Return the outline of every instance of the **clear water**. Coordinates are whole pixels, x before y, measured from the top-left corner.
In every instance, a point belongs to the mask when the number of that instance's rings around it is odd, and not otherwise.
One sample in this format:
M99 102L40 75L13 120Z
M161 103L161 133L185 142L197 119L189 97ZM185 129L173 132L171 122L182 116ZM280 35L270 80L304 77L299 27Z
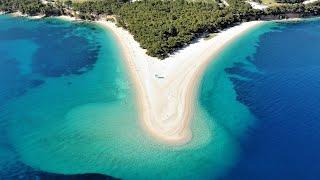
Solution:
M312 19L300 22L280 23L274 30L262 35L259 40L255 53L251 54L247 60L244 60L227 68L225 72L229 75L237 94L237 100L247 106L256 118L255 122L246 133L246 138L240 139L241 147L241 156L235 165L224 179L259 179L263 180L274 179L305 179L312 180L320 178L320 147L319 143L320 135L320 55L320 23L319 19ZM250 61L257 71L252 71L241 63Z
M120 54L116 43L111 35L98 26L90 24L65 22L57 19L37 20L32 20L2 16L0 34L1 50L4 55L1 60L4 65L1 66L3 74L1 84L2 91L1 122L1 131L5 132L1 138L1 155L4 159L1 163L2 176L12 175L12 170L7 170L14 167L16 175L22 172L17 168L17 164L23 164L38 171L60 174L71 174L98 173L126 179L148 179L153 176L162 179L201 178L211 177L219 174L232 164L236 152L234 140L229 138L224 129L207 120L208 116L201 108L198 109L192 125L194 136L193 140L185 146L178 147L161 144L153 140L140 127L134 99L134 91L131 86L129 78L125 72Z
M196 103L196 112L192 121L193 139L186 145L179 147L160 144L152 139L141 129L136 108L134 93L129 77L126 73L118 47L111 34L98 26L93 24L65 22L57 19L33 20L0 16L0 93L0 143L0 177L26 177L34 171L61 174L74 174L97 173L125 179L202 179L269 179L268 177L282 178L287 177L285 173L298 169L306 164L292 164L293 160L302 161L311 164L307 156L316 155L317 147L313 141L317 140L315 121L303 118L311 112L316 113L317 93L317 55L318 21L284 24L268 23L249 32L234 42L213 60L202 79ZM297 86L297 78L305 74L302 66L307 67L309 78L301 80L302 86ZM306 129L300 129L290 120L294 117L307 128L307 134L302 133ZM300 153L298 159L292 156L309 146L306 157ZM289 138L300 139L299 143L281 142ZM305 95L310 95L310 99L304 97L296 98L302 88ZM316 166L309 169L312 177L316 177ZM296 49L297 42L309 47ZM305 103L304 109L294 104ZM295 108L284 111L288 105ZM299 177L308 177L300 171ZM287 57L294 49L295 55ZM288 88L298 94L288 93ZM295 149L289 156L287 151ZM318 118L315 113L310 119ZM300 150L296 145L304 145ZM310 110L311 104L316 109ZM280 40L284 35L285 41ZM290 46L286 45L290 39ZM281 136L275 132L282 132Z
M121 63L117 46L110 33L97 26L83 23L69 23L57 19L37 20L30 20L22 18L14 18L7 16L0 16L0 51L2 55L0 61L0 99L1 105L0 109L1 139L0 143L1 171L2 176L10 175L13 166L16 174L21 173L15 164L24 164L38 170L65 174L95 172L100 170L93 170L94 160L109 156L103 152L111 146L104 148L98 147L110 142L108 138L113 128L119 128L120 122L116 124L108 124L110 129L106 128L106 120L111 119L119 120L128 118L132 120L136 120L136 114L132 96L130 83Z

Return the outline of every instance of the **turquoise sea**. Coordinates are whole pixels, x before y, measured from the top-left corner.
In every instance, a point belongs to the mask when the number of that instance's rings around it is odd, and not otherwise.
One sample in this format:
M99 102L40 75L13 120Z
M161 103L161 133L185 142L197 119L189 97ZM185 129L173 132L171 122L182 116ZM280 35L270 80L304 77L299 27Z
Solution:
M112 34L96 24L67 22L53 18L38 20L0 16L0 179L111 179L115 178L128 179L288 179L316 179L320 177L317 169L320 165L319 146L316 142L320 135L318 131L320 117L317 108L320 103L319 85L320 83L318 50L320 46L320 20L311 20L299 22L281 23L269 22L250 31L232 43L215 58L207 69L201 81L196 102L196 111L192 120L193 138L190 143L179 147L162 144L153 139L140 127L135 100L135 91L125 68L119 48Z

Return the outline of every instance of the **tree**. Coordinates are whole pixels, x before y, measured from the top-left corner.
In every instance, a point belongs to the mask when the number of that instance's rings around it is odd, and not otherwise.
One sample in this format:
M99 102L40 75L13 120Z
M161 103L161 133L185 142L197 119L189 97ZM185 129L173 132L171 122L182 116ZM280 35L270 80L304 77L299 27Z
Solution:
M68 7L69 9L72 5L72 1L70 0L68 0L64 2L64 5Z

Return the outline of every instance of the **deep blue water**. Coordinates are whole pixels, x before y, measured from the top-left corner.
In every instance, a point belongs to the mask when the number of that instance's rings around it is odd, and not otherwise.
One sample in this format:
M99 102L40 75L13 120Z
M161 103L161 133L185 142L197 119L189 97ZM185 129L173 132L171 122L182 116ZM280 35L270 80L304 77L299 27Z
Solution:
M91 69L97 59L98 52L100 47L99 43L92 39L98 32L93 30L96 27L83 25L69 24L56 19L44 21L20 20L17 24L17 19L6 16L1 16L0 42L1 40L0 48L1 58L0 65L1 69L0 74L0 102L3 102L13 97L19 96L26 92L29 88L33 88L45 83L45 78L52 77L66 76L74 74L82 74ZM91 27L92 31L88 31Z
M126 98L127 84L118 61L119 57L116 44L104 30L92 24L64 22L56 19L38 20L30 20L0 16L0 143L0 179L110 179L111 177L100 174L83 174L97 171L105 172L103 168L108 161L100 161L109 150L105 150L106 145L113 143L118 146L117 140L103 139L105 129L96 127L104 123L89 116L81 119L81 113L77 116L66 119L63 116L72 110L89 106L88 110L98 117L104 116L105 110L93 111L97 107L89 105L108 103L118 103L124 105L126 112L131 101ZM218 160L220 164L233 164L231 168L226 170L221 179L229 180L240 179L248 180L291 179L304 179L311 180L320 178L320 146L318 142L320 138L320 60L319 56L320 42L320 20L292 23L274 23L265 25L249 33L230 45L206 73L200 91L199 101L209 115L215 120L215 125L223 127L213 133L213 142L218 139L223 141L218 148L229 147L234 149ZM214 143L197 159L199 166L209 166L205 161L211 162L205 156L213 152ZM155 154L143 152L138 157L132 155L137 161ZM70 175L44 172L40 168L58 170ZM125 114L123 109L111 109L116 114ZM74 163L74 167L58 169L68 163ZM202 154L192 150L187 156ZM116 131L118 127L111 124L110 128ZM149 149L138 149L132 151L142 152ZM158 155L162 159L168 152ZM247 109L253 115L247 117ZM95 152L101 152L102 156L96 156ZM117 168L117 161L117 156L113 162ZM57 157L50 157L51 153L55 153ZM137 172L133 167L131 174ZM26 107L29 103L35 107ZM117 117L112 112L108 115ZM34 165L35 169L26 163ZM78 174L69 172L84 172ZM128 143L134 147L138 145ZM121 149L114 149L115 153ZM129 163L128 167L135 166ZM87 144L93 145L87 148ZM127 132L125 128L122 133ZM19 136L29 136L24 138ZM97 141L92 143L92 139Z
M82 23L70 23L56 19L38 20L30 20L23 18L13 18L9 16L0 16L0 113L0 179L8 180L15 179L25 179L29 180L44 179L99 179L103 180L108 179L113 179L109 176L91 173L89 174L81 174L67 175L44 172L25 164L20 158L10 139L8 129L12 119L6 116L10 110L7 106L9 102L14 101L35 89L40 88L46 85L48 81L56 78L65 79L65 82L56 87L57 93L57 97L53 97L46 99L36 99L35 102L48 102L64 96L58 92L60 88L70 88L73 94L77 92L72 88L73 82L72 77L76 77L84 75L93 69L99 57L102 46L110 42L111 48L106 47L102 50L108 54L108 58L103 58L110 62L109 65L113 71L116 71L117 66L114 60L115 55L114 47L110 39L110 35L106 35L103 29L94 25ZM21 114L20 110L28 108L21 104L20 107L16 107L16 114ZM109 86L113 83L116 73L111 73L109 77L112 81ZM94 99L87 98L87 101L94 102ZM28 118L27 115L22 115L23 118ZM40 107L29 108L32 110ZM63 93L68 94L67 90ZM85 82L82 83L85 87ZM114 99L110 98L111 102ZM64 103L69 105L69 102Z
M235 63L232 67L225 68L225 72L229 75L237 94L237 100L247 106L256 118L255 123L249 129L245 137L240 139L241 149L241 155L239 160L235 166L223 179L251 179L255 180L284 179L302 179L315 180L320 178L320 70L320 20L293 23L279 23L277 28L260 36L259 41L256 46L256 53L247 56L246 60L239 59L239 63ZM244 66L243 62L252 64L258 71L252 71ZM237 54L232 55L237 57Z
M110 176L100 174L91 173L81 174L68 175L51 173L36 170L21 163L17 163L4 171L1 172L0 177L1 180L18 180L16 179L25 180L115 180L117 179Z

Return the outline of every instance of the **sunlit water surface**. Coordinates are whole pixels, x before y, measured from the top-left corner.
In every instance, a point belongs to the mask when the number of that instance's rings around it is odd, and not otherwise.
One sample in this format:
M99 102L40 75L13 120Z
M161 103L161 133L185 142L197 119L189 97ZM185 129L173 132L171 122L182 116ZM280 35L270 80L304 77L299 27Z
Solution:
M308 158L320 149L314 141L320 136L316 130L317 122L316 107L320 100L320 96L315 92L320 85L317 73L317 50L320 46L319 21L285 24L269 23L252 30L231 44L213 60L202 79L195 105L196 111L192 122L193 138L190 143L179 147L165 145L154 140L140 127L133 87L125 68L119 48L111 33L94 24L65 22L57 19L33 20L0 16L0 132L0 176L9 178L41 176L32 172L53 173L61 175L96 173L126 179L181 179L185 178L202 179L224 178L263 179L271 176L276 178L288 176L290 172L301 177L309 177L299 169L301 164L294 162L317 163ZM318 174L313 168L309 168L311 178ZM304 148L304 153L294 156Z

